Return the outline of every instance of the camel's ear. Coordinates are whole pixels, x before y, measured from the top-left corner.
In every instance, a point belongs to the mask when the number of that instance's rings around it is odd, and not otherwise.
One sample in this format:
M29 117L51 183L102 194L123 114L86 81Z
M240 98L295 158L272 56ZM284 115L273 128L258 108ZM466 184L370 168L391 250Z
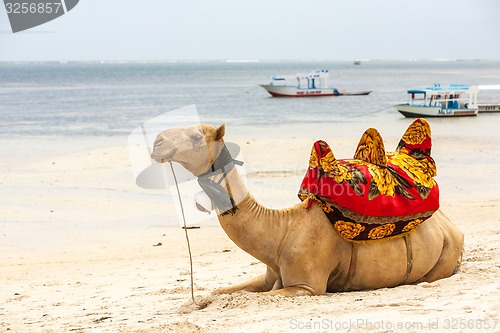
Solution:
M217 141L222 139L225 134L225 124L223 124L217 129L215 139Z

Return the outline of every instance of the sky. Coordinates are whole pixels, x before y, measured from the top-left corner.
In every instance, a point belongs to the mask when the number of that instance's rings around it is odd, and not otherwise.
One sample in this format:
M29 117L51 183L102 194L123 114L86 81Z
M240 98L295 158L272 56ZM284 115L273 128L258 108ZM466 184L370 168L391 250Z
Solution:
M319 0L181 0L81 0L76 7L64 15L50 22L19 33L12 33L4 5L0 7L0 61L106 61L127 60L131 61L198 60L330 60L373 59L399 60L412 59L500 59L500 45L498 41L500 4L499 0Z

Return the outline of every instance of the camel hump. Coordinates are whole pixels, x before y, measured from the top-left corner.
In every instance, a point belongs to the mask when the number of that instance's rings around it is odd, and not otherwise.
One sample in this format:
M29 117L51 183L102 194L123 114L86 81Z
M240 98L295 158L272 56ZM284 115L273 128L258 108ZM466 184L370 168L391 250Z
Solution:
M354 159L358 159L366 162L382 166L387 166L387 158L382 138L380 134L375 128L370 128L365 131L360 140L356 151L354 155Z
M397 147L396 151L400 153L404 153L413 157L418 160L425 159L423 158L429 159L431 154L432 143L431 134L431 129L429 124L426 120L422 118L418 118L410 125L404 134Z

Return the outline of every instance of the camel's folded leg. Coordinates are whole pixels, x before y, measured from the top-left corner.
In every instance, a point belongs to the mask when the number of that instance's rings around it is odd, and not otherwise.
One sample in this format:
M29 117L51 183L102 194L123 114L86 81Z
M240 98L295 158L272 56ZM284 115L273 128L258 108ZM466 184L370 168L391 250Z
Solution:
M221 288L217 289L212 292L213 295L224 294L228 294L233 293L239 291L260 292L264 292L268 291L272 289L277 279L275 274L268 268L267 272L264 274L237 285L226 287Z
M230 294L238 291L261 292L270 290L272 286L270 287L266 284L265 280L266 274L262 275L254 278L243 283L227 287L217 289L212 292L213 295L224 294Z
M292 296L312 296L316 294L309 288L305 287L286 287L284 288L261 293L264 295L273 295Z

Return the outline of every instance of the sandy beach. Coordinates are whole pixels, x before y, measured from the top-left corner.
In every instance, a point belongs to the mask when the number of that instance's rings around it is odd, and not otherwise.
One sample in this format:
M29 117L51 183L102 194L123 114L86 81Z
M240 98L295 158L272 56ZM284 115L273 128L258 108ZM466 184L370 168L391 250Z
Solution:
M208 305L200 310L191 301L189 261L184 231L180 226L169 195L166 191L141 189L134 183L126 138L0 138L0 254L0 332L287 332L291 331L388 332L500 332L500 252L498 244L500 229L500 162L499 133L494 131L499 115L481 115L481 124L473 119L469 128L463 120L452 125L442 121L430 121L433 131L433 156L437 162L442 211L465 233L465 249L462 266L456 275L435 282L366 291L329 294L324 296L287 298L239 292L231 295L209 296L212 290L230 284L239 283L264 272L265 266L238 248L226 235L217 223L210 222L189 231L193 257L195 295L198 300L208 300ZM238 144L244 154L249 190L265 206L282 209L298 202L297 191L305 171L312 143L318 139L326 139L338 158L351 158L364 127L350 124L350 128L331 134L324 127L300 135L281 127L272 133L260 133L257 129L236 135L228 128L225 139ZM397 128L380 128L387 150L393 150L410 121L402 120Z

